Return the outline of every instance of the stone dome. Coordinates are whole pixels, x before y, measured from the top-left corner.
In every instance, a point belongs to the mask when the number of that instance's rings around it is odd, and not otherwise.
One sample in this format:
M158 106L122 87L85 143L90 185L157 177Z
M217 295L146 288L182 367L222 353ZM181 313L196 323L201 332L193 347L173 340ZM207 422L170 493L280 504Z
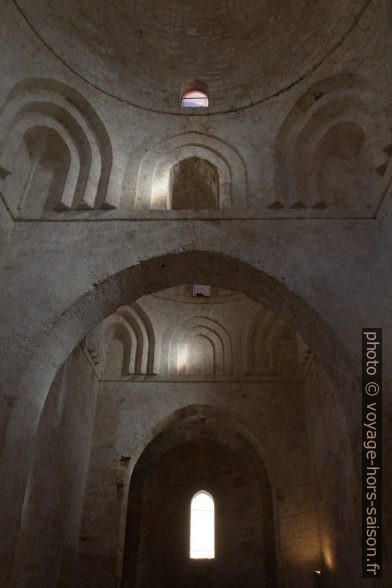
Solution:
M321 0L288 2L284 0L250 0L243 2L236 0L117 0L98 4L91 0L82 3L76 0L14 0L18 7L35 31L50 49L78 75L104 92L136 106L155 111L178 113L181 86L187 81L200 79L207 84L210 98L209 113L223 112L246 107L261 101L290 87L316 69L344 40L368 4L362 0Z

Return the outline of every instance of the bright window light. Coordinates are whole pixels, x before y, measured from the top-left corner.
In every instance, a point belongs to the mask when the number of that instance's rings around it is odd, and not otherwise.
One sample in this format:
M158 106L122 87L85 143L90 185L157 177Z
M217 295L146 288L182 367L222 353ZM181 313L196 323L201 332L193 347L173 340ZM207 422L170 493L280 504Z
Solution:
M190 539L190 558L195 559L213 559L215 556L215 516L214 501L211 495L204 491L200 491L193 496L191 504Z
M204 107L208 107L208 101L209 103L208 97L206 93L200 90L189 90L182 96L181 107L189 107L193 108Z

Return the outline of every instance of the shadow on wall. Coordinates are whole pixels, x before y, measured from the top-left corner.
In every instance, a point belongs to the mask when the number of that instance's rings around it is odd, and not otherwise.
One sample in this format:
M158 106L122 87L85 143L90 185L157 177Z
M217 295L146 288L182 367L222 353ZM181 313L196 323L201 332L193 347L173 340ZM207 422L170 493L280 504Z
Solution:
M122 582L123 587L173 588L211 586L256 588L261 585L270 588L277 587L277 539L275 531L275 518L270 483L262 460L256 448L233 424L232 419L206 406L194 406L178 411L164 430L147 446L133 470L129 490ZM194 560L190 558L190 508L192 497L202 489L208 490L215 502L215 558L208 560Z
M375 90L367 79L359 75L342 74L317 83L304 94L288 115L277 137L275 171L277 200L271 204L271 208L336 208L365 210L375 209L385 189L383 179L391 154L391 138L388 134L388 127L377 106L379 101Z
M217 168L206 160L196 157L192 157L180 161L174 165L170 173L169 188L170 200L171 204L170 208L174 210L185 209L199 210L202 209L214 209L219 208L219 174Z

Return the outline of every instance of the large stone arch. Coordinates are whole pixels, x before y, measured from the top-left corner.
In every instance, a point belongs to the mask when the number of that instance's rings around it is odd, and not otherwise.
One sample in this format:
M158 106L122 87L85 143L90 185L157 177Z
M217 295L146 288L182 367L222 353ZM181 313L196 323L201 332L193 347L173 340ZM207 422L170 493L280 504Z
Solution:
M59 316L57 320L38 342L36 352L21 378L18 397L9 422L1 467L1 482L3 493L0 515L1 524L10 531L3 535L2 560L2 579L7 577L18 529L30 468L35 436L43 407L51 384L58 370L78 343L91 329L121 306L135 301L143 295L185 283L208 283L232 290L238 290L277 313L299 332L318 357L338 390L340 400L349 417L353 410L351 392L357 385L350 359L334 332L307 303L281 283L257 268L236 258L211 252L197 250L164 255L143 261L116 273L95 285ZM356 431L351 431L352 446L356 441Z

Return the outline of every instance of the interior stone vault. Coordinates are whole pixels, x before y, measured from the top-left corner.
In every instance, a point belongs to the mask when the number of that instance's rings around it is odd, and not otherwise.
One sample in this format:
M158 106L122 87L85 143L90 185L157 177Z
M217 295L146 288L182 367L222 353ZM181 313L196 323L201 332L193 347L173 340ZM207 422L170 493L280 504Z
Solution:
M391 220L392 136L391 2L384 0L259 0L115 0L111 1L2 0L0 30L0 588L392 588L391 404L392 328ZM362 578L362 452L361 329L382 328L383 338L383 465L382 578ZM185 102L195 90L203 104Z

